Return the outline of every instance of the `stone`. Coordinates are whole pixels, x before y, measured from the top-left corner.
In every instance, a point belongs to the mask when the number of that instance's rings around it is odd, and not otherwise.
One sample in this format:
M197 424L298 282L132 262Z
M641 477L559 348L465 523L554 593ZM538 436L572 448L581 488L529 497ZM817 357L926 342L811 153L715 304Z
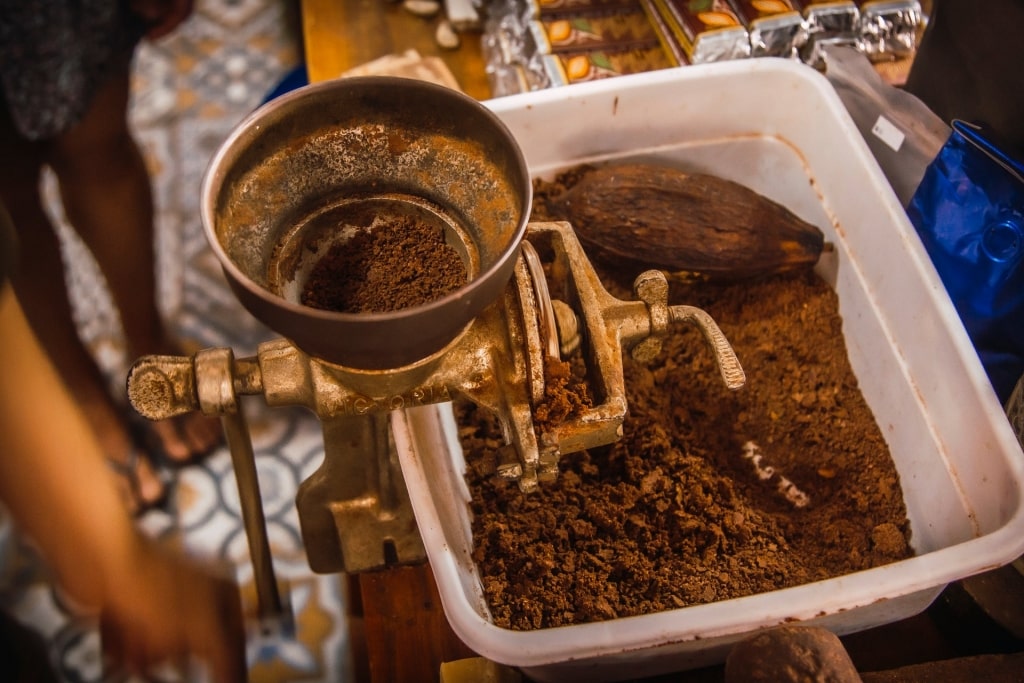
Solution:
M435 40L440 47L444 49L453 50L458 48L460 44L460 37L450 22L446 20L442 20L438 25L435 32Z
M737 643L730 652L725 662L725 683L862 683L861 678L841 641L834 633L819 627L795 626L783 626L762 632Z
M441 8L441 3L436 0L404 0L402 5L405 10L417 16L427 18L431 18L437 15Z

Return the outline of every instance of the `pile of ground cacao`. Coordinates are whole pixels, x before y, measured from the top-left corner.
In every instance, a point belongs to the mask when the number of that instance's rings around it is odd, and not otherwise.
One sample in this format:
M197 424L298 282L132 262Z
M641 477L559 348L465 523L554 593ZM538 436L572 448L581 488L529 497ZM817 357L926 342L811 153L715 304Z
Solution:
M466 476L472 492L474 555L496 625L525 631L644 614L775 590L889 563L910 556L910 532L898 476L886 445L848 362L835 291L810 271L730 285L672 283L671 302L700 306L711 314L731 342L747 374L747 386L734 393L724 387L706 342L695 328L677 325L661 356L647 366L625 359L629 410L622 440L613 445L561 457L559 479L526 496L513 484L494 480L491 462L502 437L492 416L468 404L459 404L460 434L470 468ZM601 272L606 288L620 298L633 298L611 272ZM544 191L558 191L542 183L535 190L542 208Z
M467 271L459 255L445 240L443 230L409 216L378 216L374 229L357 231L349 240L335 244L318 261L312 270L302 292L301 303L311 307L338 312L355 313L374 313L396 311L431 302L457 289L467 282Z

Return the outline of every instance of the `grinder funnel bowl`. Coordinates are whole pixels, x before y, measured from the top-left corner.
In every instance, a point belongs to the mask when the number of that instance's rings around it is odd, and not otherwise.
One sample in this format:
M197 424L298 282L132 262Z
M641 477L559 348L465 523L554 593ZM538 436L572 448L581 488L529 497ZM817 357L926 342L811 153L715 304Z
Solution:
M237 298L256 318L312 356L358 370L385 370L412 364L443 349L486 308L498 299L510 279L529 216L532 193L528 170L521 151L504 124L480 103L452 89L416 80L388 77L337 79L300 88L264 105L239 125L213 159L202 186L202 218L207 237ZM301 305L298 296L305 275L324 247L346 239L354 229L368 228L375 214L407 215L443 228L448 243L461 255L468 274L467 283L451 293L423 305L384 313L339 313Z

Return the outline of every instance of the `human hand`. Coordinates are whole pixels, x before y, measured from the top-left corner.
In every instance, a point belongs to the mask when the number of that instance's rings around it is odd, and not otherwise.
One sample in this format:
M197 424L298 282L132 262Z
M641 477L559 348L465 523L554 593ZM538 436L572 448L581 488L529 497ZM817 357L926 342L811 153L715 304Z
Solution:
M157 665L168 662L178 662L191 653L206 661L213 681L231 683L246 681L245 640L239 590L233 582L210 567L205 567L175 552L144 541L127 562L123 562L112 569L107 579L110 586L101 609L100 625L104 654L118 669L140 675Z
M147 27L146 36L149 40L156 40L169 34L175 29L191 14L193 7L193 0L130 0L131 11L142 19Z

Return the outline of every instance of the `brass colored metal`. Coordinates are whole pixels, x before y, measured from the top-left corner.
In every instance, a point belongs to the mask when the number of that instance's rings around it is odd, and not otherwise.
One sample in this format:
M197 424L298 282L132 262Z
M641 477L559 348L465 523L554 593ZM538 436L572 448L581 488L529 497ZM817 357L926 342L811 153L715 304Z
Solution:
M139 359L129 376L129 397L136 408L154 420L194 409L225 416L255 565L264 577L271 572L259 501L258 484L237 396L261 392L269 406L305 406L322 421L326 456L320 468L299 487L297 506L310 565L316 572L359 572L421 561L425 555L390 436L388 415L392 411L451 400L461 395L496 414L509 443L501 450L497 472L527 493L557 476L560 455L609 443L619 438L626 410L622 357L623 348L640 357L652 357L673 321L692 322L701 328L715 352L726 384L735 389L744 382L743 370L721 332L707 313L692 307L667 305L668 284L661 272L642 273L635 284L639 301L621 301L607 294L568 223L532 223L526 237L554 255L549 267L560 298L552 302L540 267L530 268L526 256L516 260L513 279L502 295L445 348L417 362L389 370L350 369L309 355L283 338L259 345L256 358L234 360L227 349L201 351L194 360L156 355ZM554 310L562 348L578 348L584 357L594 405L572 419L538 434L532 412L544 395L543 340L540 310ZM270 578L262 582L268 601L273 601Z
M242 305L263 323L314 356L350 368L386 370L411 364L448 346L482 310L500 298L511 276L529 217L533 191L525 158L511 133L492 111L456 90L418 80L388 77L353 77L309 85L268 102L239 125L215 154L202 185L201 210L206 236L230 286ZM407 218L442 231L448 244L461 255L468 277L464 285L423 305L382 312L327 311L302 305L301 296L311 268L328 248L344 244L355 234L372 229L379 216Z
M670 316L667 303L668 293L668 285L666 277L661 271L651 270L640 274L634 282L634 293L648 305L651 322L651 334L645 339L635 345L631 350L631 356L639 362L651 362L661 351L663 337L667 335Z
M347 415L324 419L323 426L325 456L321 467L301 484L296 497L304 543L310 567L318 573L358 573L394 565L415 564L425 559L425 551L416 524L402 473L391 438L390 419L387 412L372 412L361 416Z
M340 79L307 86L263 106L238 126L212 160L202 186L202 218L210 245L238 299L253 315L284 338L260 345L254 358L235 359L229 349L210 349L190 358L152 356L140 359L129 374L129 398L138 413L157 420L195 410L221 416L232 452L261 599L279 611L251 445L238 396L262 394L268 406L305 406L323 423L324 462L299 488L296 503L310 565L316 572L362 572L426 559L391 436L391 412L464 397L498 417L506 443L499 453L497 474L528 492L557 477L560 455L609 443L621 436L626 404L621 355L624 349L641 359L655 356L674 319L698 324L714 348L728 385L742 384L743 374L728 344L706 312L667 304L667 282L659 272L644 273L635 284L639 301L621 302L605 292L568 223L529 223L533 183L523 154L504 122L477 101L448 88L409 79L372 77ZM381 313L329 311L304 306L301 293L323 253L374 227L381 216L410 219L439 229L466 266L467 281L454 291L422 305ZM545 398L545 363L580 352L593 405L560 424L534 424L533 413Z
M148 356L145 362L138 363L131 368L128 379L129 399L136 411L146 418L153 420L165 419L197 410L199 406L196 384L196 377L191 358L171 356Z
M686 322L696 325L712 348L723 381L729 389L736 390L742 387L746 381L745 373L729 342L708 313L702 309L690 306L670 306L670 310L672 322Z
M651 270L640 274L634 282L634 293L647 304L650 313L651 327L650 335L635 345L631 351L632 358L641 362L650 362L662 349L662 340L669 334L669 322L688 322L698 326L713 349L722 379L729 389L738 389L745 384L745 374L729 343L712 318L704 310L690 306L668 306L668 283L663 271Z
M252 562L257 593L258 611L261 620L290 620L278 590L267 533L252 442L241 404L236 395L234 377L235 366L233 354L230 349L209 349L198 352L194 358L195 376L198 402L204 414L220 416L231 456L238 490L241 510Z
M557 359L561 357L556 318L543 270L543 265L536 250L529 241L524 241L521 245L521 251L533 285L535 296L542 349L546 355Z
M552 307L556 322L556 330L558 335L560 356L564 358L572 357L579 349L581 341L579 330L578 318L569 306L560 300L553 300Z

